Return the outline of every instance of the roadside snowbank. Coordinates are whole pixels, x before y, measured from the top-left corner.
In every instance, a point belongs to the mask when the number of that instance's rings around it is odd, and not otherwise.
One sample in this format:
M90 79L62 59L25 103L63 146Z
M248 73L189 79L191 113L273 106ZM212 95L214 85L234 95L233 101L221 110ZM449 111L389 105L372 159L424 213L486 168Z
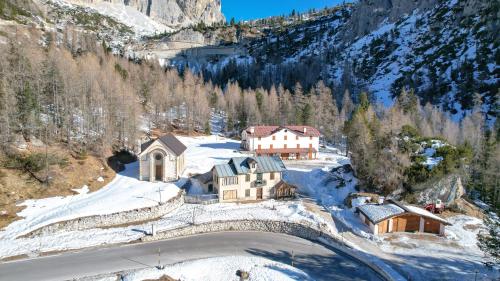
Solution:
M209 223L215 221L246 220L271 220L291 222L304 222L319 225L328 223L317 215L306 210L300 202L279 202L271 200L263 202L250 204L222 203L210 205L197 205L185 204L162 218L154 222L158 232L189 226L195 224ZM139 239L151 231L152 222L122 227L63 232L31 238L0 239L0 258L18 255L36 256L43 252L71 250L107 244L113 244L131 242Z
M278 281L301 280L313 280L303 271L285 264L266 259L259 257L230 256L222 257L210 258L184 262L178 264L167 266L164 270L152 269L144 269L132 272L124 275L122 280L127 281L141 281L147 279L158 279L165 274L177 280L186 281L195 281L199 280L210 281L226 280L229 281L233 280L236 281L240 280L236 273L239 269L249 273L249 281L263 281L267 280Z

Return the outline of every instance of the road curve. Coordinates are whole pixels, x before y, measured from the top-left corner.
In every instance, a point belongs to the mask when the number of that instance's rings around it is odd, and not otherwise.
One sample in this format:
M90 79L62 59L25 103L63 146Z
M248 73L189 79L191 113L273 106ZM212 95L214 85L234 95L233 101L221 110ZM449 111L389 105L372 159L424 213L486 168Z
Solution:
M161 264L171 264L183 261L211 257L235 255L258 256L289 264L291 263L293 250L294 266L304 271L317 280L381 280L377 274L365 265L340 252L306 240L292 236L282 234L255 232L224 232L191 236L173 239L144 243L88 249L51 256L1 263L0 268L0 280L13 281L20 280L66 280L81 277L124 270L154 266L158 264L158 248L161 253L160 258Z

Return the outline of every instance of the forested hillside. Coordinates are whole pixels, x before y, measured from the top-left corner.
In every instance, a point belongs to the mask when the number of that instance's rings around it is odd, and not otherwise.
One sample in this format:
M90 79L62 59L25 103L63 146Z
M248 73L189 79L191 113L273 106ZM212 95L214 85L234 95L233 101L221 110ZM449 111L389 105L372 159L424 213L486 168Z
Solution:
M268 44L260 40L261 46L253 50L254 54L267 53L266 57L260 57L261 64L240 65L229 63L225 67L236 66L236 71L222 70L225 76L211 75L205 72L192 72L190 68L163 68L154 60L130 60L113 54L110 44L100 29L87 29L82 25L54 29L25 23L39 13L37 6L28 1L9 1L1 7L2 22L0 36L0 52L4 55L0 60L0 142L8 146L20 137L29 140L33 137L54 144L63 144L69 149L85 154L110 155L113 151L134 150L139 139L153 128L169 131L174 129L190 133L195 131L209 133L211 115L222 116L224 134L236 137L245 126L261 124L301 124L316 126L323 134L325 142L349 149L356 174L360 181L360 188L389 194L393 193L410 200L415 186L453 174L461 174L470 189L478 189L484 201L498 207L500 195L498 189L499 145L499 121L492 122L492 103L497 97L490 92L465 92L470 98L469 112L458 120L449 114L449 109L440 104L434 105L422 94L422 90L409 82L403 87L392 89L398 95L393 104L380 105L370 98L372 91L362 91L363 87L332 82L328 76L323 76L322 62L329 62L338 55L331 53L314 53L324 49L311 47L312 53L303 52L304 57L285 62L298 77L282 80L283 68L273 64L281 55L300 53L305 49L283 48L283 34L310 34L301 29L330 30L333 34L352 12L350 6L332 9L318 14L313 22L299 23L294 32L270 30ZM429 148L434 139L447 144L447 148L438 148L432 156L443 160L431 167L424 165L421 150ZM319 33L314 33L309 46L320 40L330 40ZM259 65L268 71L260 75ZM488 72L491 82L497 83L494 77ZM301 41L288 38L292 43Z
M236 24L236 46L245 46L249 53L244 56L236 56L205 62L181 57L174 59L172 63L179 66L187 65L203 72L205 78L217 83L223 83L228 79L234 79L246 87L270 87L281 83L286 89L292 89L298 81L306 90L313 86L317 80L323 80L327 86L332 87L339 103L345 89L349 89L357 101L360 92L366 91L372 100L389 106L402 88L413 89L423 103L429 102L439 106L458 120L470 112L474 106L474 94L478 92L492 122L498 113L498 71L500 62L499 41L497 34L499 6L498 1L475 0L461 1L402 1L361 1L303 15L297 14L252 22ZM248 30L262 30L263 36L244 38ZM216 32L206 29L205 36Z

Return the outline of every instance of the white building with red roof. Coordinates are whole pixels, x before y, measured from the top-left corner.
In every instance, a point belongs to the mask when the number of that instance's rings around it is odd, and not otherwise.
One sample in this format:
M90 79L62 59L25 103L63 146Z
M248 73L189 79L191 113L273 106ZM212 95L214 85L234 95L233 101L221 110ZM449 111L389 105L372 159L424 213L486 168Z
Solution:
M242 148L255 153L258 156L278 156L285 160L294 159L316 159L318 154L320 133L316 128L309 126L251 126L244 130L241 136L242 140L241 145Z

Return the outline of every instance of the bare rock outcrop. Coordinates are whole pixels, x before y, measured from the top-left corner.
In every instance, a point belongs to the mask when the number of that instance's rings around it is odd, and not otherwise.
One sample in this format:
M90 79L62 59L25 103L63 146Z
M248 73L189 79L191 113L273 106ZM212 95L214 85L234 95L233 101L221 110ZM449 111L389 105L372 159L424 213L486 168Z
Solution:
M186 26L203 22L208 25L222 21L225 19L221 11L221 0L65 0L77 4L97 4L101 2L108 2L115 4L132 7L154 20L165 25L175 28Z

